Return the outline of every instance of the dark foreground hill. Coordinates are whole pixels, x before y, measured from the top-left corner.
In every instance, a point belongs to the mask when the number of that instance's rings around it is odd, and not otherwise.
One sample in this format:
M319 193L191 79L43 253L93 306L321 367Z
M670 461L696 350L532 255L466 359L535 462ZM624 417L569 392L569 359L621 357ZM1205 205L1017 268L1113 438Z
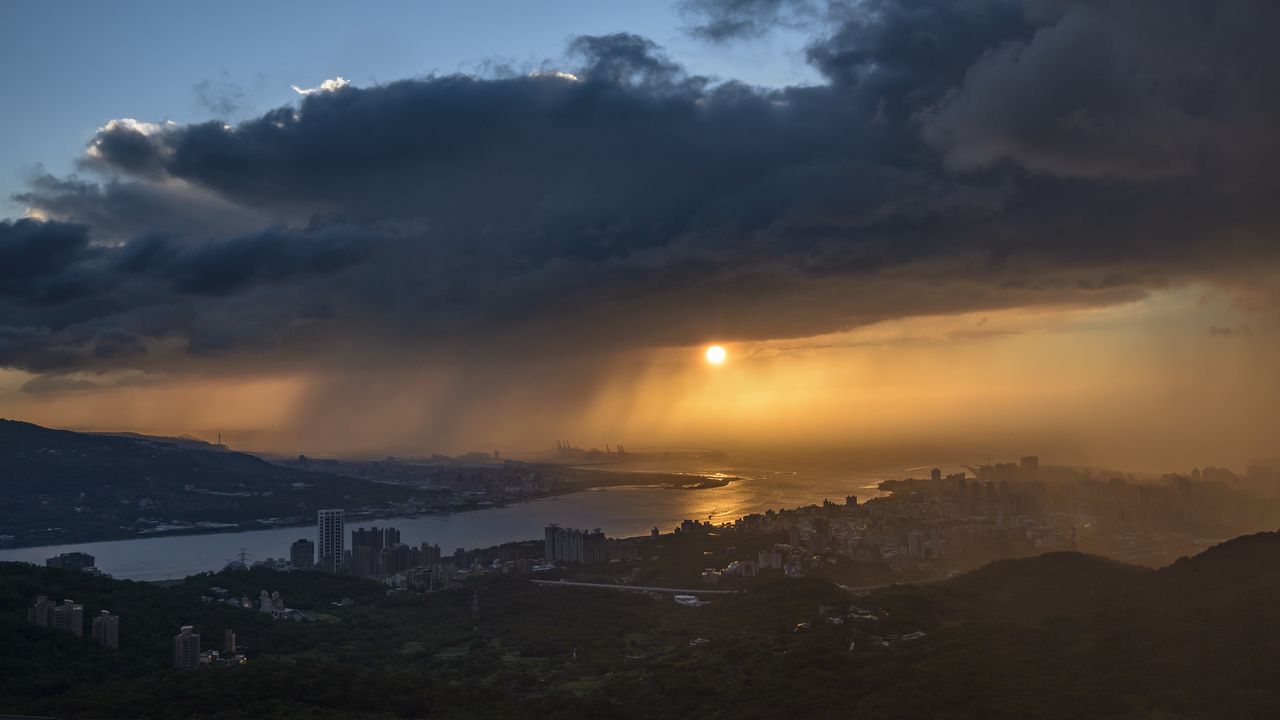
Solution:
M1054 552L1032 558L999 560L949 581L942 586L946 600L942 613L968 619L982 618L1038 622L1061 616L1084 617L1146 581L1151 570L1096 556L1070 552Z
M934 620L946 641L922 658L917 671L972 683L968 691L950 689L953 701L976 708L987 707L982 697L1004 698L988 710L1013 702L1026 707L1030 717L1142 717L1249 718L1280 717L1280 533L1271 532L1237 538L1155 571L1075 553L1053 553L1033 558L997 562L935 587L892 591L916 617Z
M238 717L789 718L1280 718L1280 534L1270 533L1237 539L1155 572L1068 552L994 564L948 582L926 587L898 587L860 598L818 580L765 579L743 595L718 598L708 607L690 608L642 594L539 586L519 578L488 576L429 596L386 592L378 583L309 573L234 571L193 577L175 588L116 581L61 570L0 563L0 712L92 718ZM120 651L23 624L24 606L38 592L84 601L88 616L105 607L122 615ZM168 671L168 638L182 624L192 624L206 637L205 648L220 646L223 628L234 628L251 657L248 666L187 672ZM316 623L275 622L260 612L201 602L215 585L238 597L278 589L291 606L315 612ZM330 605L342 595L356 600L350 608Z
M49 429L23 422L0 420L0 532L6 545L37 545L134 536L163 523L233 523L264 518L313 517L316 509L392 502L405 498L405 489L336 475L273 465L253 456L186 439L151 438L146 436L91 434Z

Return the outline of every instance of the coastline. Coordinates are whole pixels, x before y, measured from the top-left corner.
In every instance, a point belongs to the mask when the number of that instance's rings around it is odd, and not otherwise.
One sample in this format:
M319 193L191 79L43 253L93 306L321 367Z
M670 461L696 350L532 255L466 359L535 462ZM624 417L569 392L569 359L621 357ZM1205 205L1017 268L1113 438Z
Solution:
M734 476L712 476L672 473L649 473L642 471L604 471L576 467L584 473L615 476L611 482L599 477L594 481L567 483L565 487L506 501L473 502L439 509L407 511L402 508L366 509L359 508L346 511L347 524L353 524L389 518L447 517L456 514L504 508L540 500L570 495L582 492L615 488L650 488L679 491L696 491L724 487L742 478ZM188 527L180 527L154 532L88 533L81 535L71 534L54 542L16 543L0 543L0 551L37 549L42 547L55 548L71 545L192 536L230 534L296 528L314 528L316 521L299 516L295 518L280 518L281 522L271 522L276 518L259 518L233 523L215 523L200 521ZM654 482L652 478L619 478L619 475L659 475L668 478L670 482ZM201 523L217 524L217 527L200 526ZM697 482L682 482L696 477Z

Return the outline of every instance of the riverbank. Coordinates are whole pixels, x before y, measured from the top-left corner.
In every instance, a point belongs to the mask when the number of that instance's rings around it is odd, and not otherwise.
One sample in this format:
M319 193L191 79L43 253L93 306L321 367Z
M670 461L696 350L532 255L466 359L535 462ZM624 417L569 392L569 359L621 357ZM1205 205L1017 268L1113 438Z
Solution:
M647 536L655 526L666 533L688 518L720 525L750 514L819 503L825 498L843 498L852 493L862 498L879 497L878 482L897 473L891 468L872 466L843 470L784 469L767 465L741 465L726 467L688 467L683 474L662 468L636 468L634 472L582 470L571 471L573 483L538 498L434 513L348 505L347 531L375 525L397 527L405 544L436 543L448 554L458 548L482 548L542 536L547 525L601 530L611 537ZM40 564L61 552L81 551L94 555L101 571L126 580L163 580L221 568L245 550L251 560L288 557L290 544L301 538L315 540L314 517L310 512L305 517L292 513L263 524L215 532L178 532L148 536L126 535L100 541L65 540L0 548L0 559Z
M549 490L508 500L459 502L444 508L413 509L403 506L365 507L347 508L347 524L399 518L447 517L459 514L508 508L518 505L593 490L613 488L649 488L665 490L707 490L721 488L741 479L735 476L617 471L582 468L563 468L570 477L564 484ZM18 537L6 543L0 534L0 551L40 548L59 548L70 545L218 534L233 534L297 528L315 528L314 515L302 516L257 518L233 522L198 521L162 523L140 531L122 528L115 532L103 532L101 528L87 528L81 531L71 528L58 528L63 534L54 541L23 542Z
M724 494L742 492L739 482L721 488L695 492L678 492L655 486L599 488L592 492L576 492L498 507L445 514L348 516L346 527L347 532L377 525L399 529L403 542L414 546L424 542L439 545L445 554L460 548L488 548L508 542L542 537L547 524L588 529L600 528L613 538L648 535L654 526L668 532L686 518L705 518L721 510L725 519L758 510L758 506ZM288 557L291 544L299 539L316 540L314 523L255 530L148 537L0 550L0 561L15 561L43 564L46 559L64 552L80 551L95 556L98 569L120 579L161 580L219 569L245 552L251 561Z

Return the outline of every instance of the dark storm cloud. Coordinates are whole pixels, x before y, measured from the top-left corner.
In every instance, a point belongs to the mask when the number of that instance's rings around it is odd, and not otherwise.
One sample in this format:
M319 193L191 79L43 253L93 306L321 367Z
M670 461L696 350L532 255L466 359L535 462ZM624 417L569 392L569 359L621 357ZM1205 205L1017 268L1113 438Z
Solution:
M925 133L953 166L969 170L1009 159L1028 169L1065 176L1150 178L1155 176L1231 171L1261 159L1247 157L1259 152L1274 161L1278 147L1270 128L1280 112L1280 54L1274 50L1274 29L1280 26L1280 4L1261 2L1211 2L1184 0L1153 6L1129 2L1043 3L1034 18L1041 24L1034 36L992 48L968 68L963 84L926 116Z
M33 253L34 233L48 234L42 269L0 276L0 362L23 367L137 363L149 341L177 338L196 355L252 350L308 361L319 347L359 347L370 353L425 348L466 353L501 344L508 359L571 340L607 349L728 338L797 337L908 315L1059 303L1105 304L1197 279L1238 287L1264 284L1276 267L1276 174L1280 52L1266 35L1280 11L1269 3L1186 1L1167 3L877 0L827 6L705 1L687 7L726 28L719 39L754 32L752 25L817 13L831 29L807 50L825 85L763 90L692 76L645 39L630 35L579 38L571 44L574 76L437 77L317 93L243 123L154 126L114 122L95 137L84 166L101 180L43 178L21 200L50 216L77 222L3 225L0 252ZM130 352L96 351L115 330L128 335Z
M121 125L113 127L109 126L104 130L99 132L94 142L93 155L83 160L82 164L87 167L108 170L116 170L151 179L161 179L165 172L163 164L156 154L156 149L148 135L142 131L130 125Z
M91 244L87 226L51 221L20 220L0 222L0 364L40 371L94 366L105 367L136 365L148 355L147 341L180 338L192 354L267 346L290 326L314 320L322 312L325 280L363 262L375 254L377 242L369 231L342 225L318 225L301 232L271 227L250 235L188 244L162 236L145 236L123 245ZM258 302L269 308L270 321L256 315Z
M98 255L97 251L89 246L86 226L58 223L43 223L32 220L20 220L16 222L0 221L0 298L27 304L57 304L79 293L78 288L84 283L93 281L95 274L78 272Z
M75 176L64 178L43 175L32 180L26 192L15 195L16 201L30 207L40 208L48 216L73 219L91 228L96 240L111 243L124 243L138 237L159 233L204 240L251 232L273 223L272 218L235 204L195 187L122 180L116 177L97 183Z
M169 279L175 291L188 294L221 296L233 294L259 282L281 283L297 279L335 273L368 258L372 252L371 239L347 228L303 236L299 236L279 229L271 229L251 236L195 246L170 255L171 251L158 241L148 242L143 253L130 255L121 267Z

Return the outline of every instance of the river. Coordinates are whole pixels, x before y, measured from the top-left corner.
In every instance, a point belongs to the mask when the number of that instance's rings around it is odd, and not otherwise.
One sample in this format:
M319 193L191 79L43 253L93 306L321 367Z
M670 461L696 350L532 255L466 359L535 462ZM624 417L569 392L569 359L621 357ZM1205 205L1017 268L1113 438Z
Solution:
M787 471L758 464L745 468L731 465L683 467L680 471L702 473L727 473L740 479L722 487L699 490L678 490L650 487L620 487L592 490L535 500L502 507L449 514L385 518L346 525L351 530L375 525L396 527L406 544L435 543L447 554L458 548L484 548L507 542L542 538L546 524L603 530L613 538L647 534L654 525L666 533L686 518L724 523L751 513L817 503L827 498L840 503L851 493L863 500L881 494L875 487L880 480L908 476L903 466L826 467ZM251 560L288 556L290 543L300 538L316 539L315 527L305 526L250 531L156 537L0 550L0 561L20 561L43 564L44 560L63 552L80 551L94 555L99 570L121 579L148 580L174 579L223 567L243 550ZM629 469L673 471L670 466L649 468L638 466Z

